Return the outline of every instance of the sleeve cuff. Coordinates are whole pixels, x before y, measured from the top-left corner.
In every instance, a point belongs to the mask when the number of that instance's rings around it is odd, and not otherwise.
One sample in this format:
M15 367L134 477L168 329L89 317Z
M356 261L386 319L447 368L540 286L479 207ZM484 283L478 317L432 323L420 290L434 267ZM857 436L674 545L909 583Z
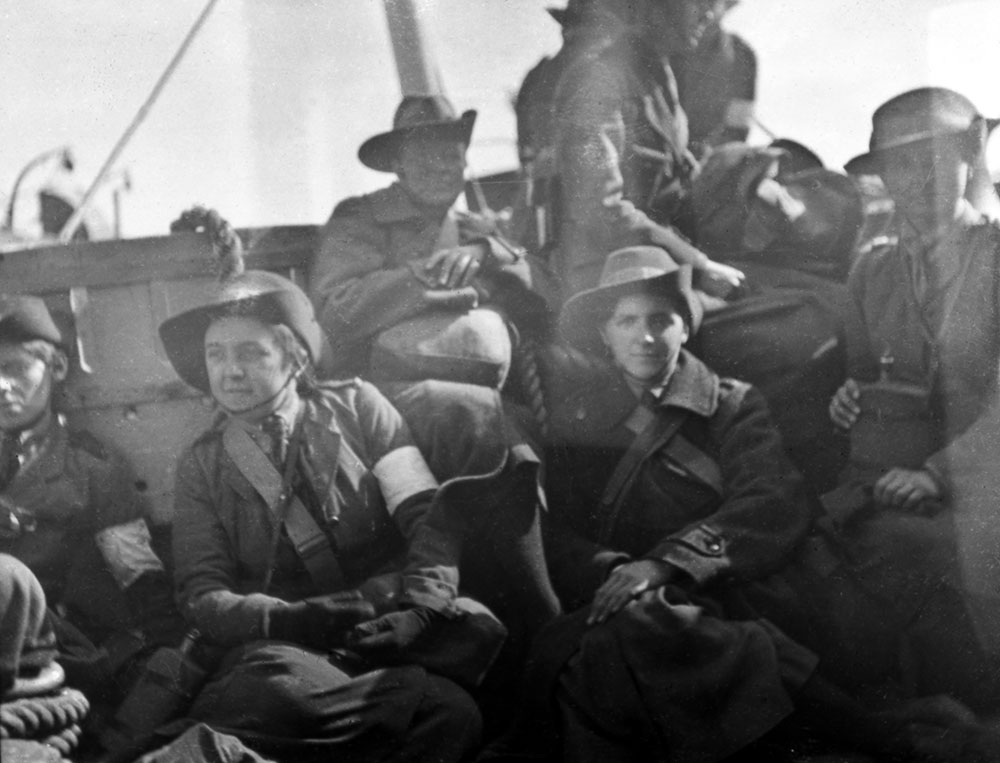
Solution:
M455 601L457 594L453 586L442 582L415 576L405 576L403 583L403 593L400 599L400 608L425 607L449 618L458 616L459 612L456 606Z
M103 529L95 534L95 541L110 572L120 587L126 589L147 572L164 572L164 567L162 562L152 549L150 532L144 519L137 519L130 522L114 525Z
M706 526L698 526L686 532L682 535L669 538L657 546L649 556L661 559L683 571L701 586L721 576L730 569L732 563L727 551L727 542L723 536Z

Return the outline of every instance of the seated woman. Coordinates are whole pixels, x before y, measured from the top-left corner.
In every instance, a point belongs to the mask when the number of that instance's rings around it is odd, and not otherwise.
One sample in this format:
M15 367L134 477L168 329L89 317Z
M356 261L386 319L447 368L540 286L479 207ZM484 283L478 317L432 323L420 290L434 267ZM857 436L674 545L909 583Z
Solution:
M474 684L499 647L495 638L487 645L476 634L503 632L498 623L457 596L457 541L431 508L438 487L399 414L374 387L358 380L319 384L310 373L319 352L322 336L311 305L302 290L279 275L251 270L228 279L208 304L169 318L159 329L170 360L182 379L213 397L221 412L215 424L188 449L178 465L174 527L176 582L183 613L206 639L229 649L190 710L190 715L281 759L448 761L461 759L478 743L481 721L471 697L458 685L417 665L426 663ZM466 658L461 670L450 671L456 660Z
M547 546L554 582L571 615L557 620L540 635L528 683L525 715L509 736L490 751L494 759L531 750L546 755L545 745L560 739L562 760L723 760L765 736L796 711L798 722L849 746L913 756L935 753L912 728L920 722L938 732L970 718L948 700L868 708L851 697L868 691L884 698L897 672L892 604L868 598L832 547L812 531L814 515L799 475L792 469L760 395L745 383L718 377L681 347L700 324L700 303L691 295L690 272L656 248L634 247L610 254L599 286L575 296L565 307L560 322L566 340L584 352L608 352L615 371L587 382L553 407L552 427L556 440L547 462L551 523Z

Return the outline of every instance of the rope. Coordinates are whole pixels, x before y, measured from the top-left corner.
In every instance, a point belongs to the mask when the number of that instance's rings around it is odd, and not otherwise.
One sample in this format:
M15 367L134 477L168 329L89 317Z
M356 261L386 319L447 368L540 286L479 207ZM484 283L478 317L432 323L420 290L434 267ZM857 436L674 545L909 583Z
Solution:
M51 744L64 753L70 752L79 741L80 725L89 713L90 705L85 696L77 690L66 688L56 696L24 698L0 704L0 738L11 739L29 739Z
M171 223L170 228L172 233L187 231L204 233L209 236L213 249L213 255L219 265L219 281L226 282L244 271L244 254L242 241L233 226L214 209L209 209L199 204L181 213L180 217Z
M514 369L529 409L539 427L539 431L543 439L548 436L549 426L549 417L537 357L539 349L536 339L531 338L522 338L515 351L513 360Z

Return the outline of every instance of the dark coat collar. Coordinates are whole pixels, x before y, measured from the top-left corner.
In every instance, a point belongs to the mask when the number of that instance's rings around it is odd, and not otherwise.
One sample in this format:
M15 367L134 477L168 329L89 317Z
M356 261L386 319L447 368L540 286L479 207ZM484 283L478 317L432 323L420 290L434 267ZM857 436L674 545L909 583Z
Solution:
M425 212L415 205L399 183L395 182L389 186L371 194L373 215L377 224L388 225L412 221L429 220Z
M708 418L715 414L718 407L719 393L719 377L700 360L686 350L682 350L675 371L658 397L658 406L683 408L703 417Z
M551 424L554 438L559 441L581 444L605 443L609 433L623 426L637 406L637 401L621 374L609 370L595 374L593 379L581 380L576 392L555 403L551 411ZM719 379L706 365L686 350L682 350L673 375L657 397L657 406L682 408L704 418L709 418L717 412L719 401Z

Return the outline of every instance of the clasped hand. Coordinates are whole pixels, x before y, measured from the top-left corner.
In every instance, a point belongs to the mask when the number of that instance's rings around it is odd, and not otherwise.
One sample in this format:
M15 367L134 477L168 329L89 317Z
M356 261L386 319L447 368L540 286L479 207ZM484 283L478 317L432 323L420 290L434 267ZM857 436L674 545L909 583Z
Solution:
M666 562L654 559L641 559L620 565L611 572L604 583L595 594L590 613L587 621L588 625L600 624L624 608L628 603L648 590L654 590L670 582L674 576L674 568Z
M484 264L487 250L485 244L475 243L437 251L419 265L422 272L421 278L429 287L444 289L457 289L473 285L474 280Z
M356 625L347 638L347 646L366 655L387 657L400 652L416 643L426 631L430 629L433 620L437 615L433 610L425 607L418 607L389 613L376 618Z

